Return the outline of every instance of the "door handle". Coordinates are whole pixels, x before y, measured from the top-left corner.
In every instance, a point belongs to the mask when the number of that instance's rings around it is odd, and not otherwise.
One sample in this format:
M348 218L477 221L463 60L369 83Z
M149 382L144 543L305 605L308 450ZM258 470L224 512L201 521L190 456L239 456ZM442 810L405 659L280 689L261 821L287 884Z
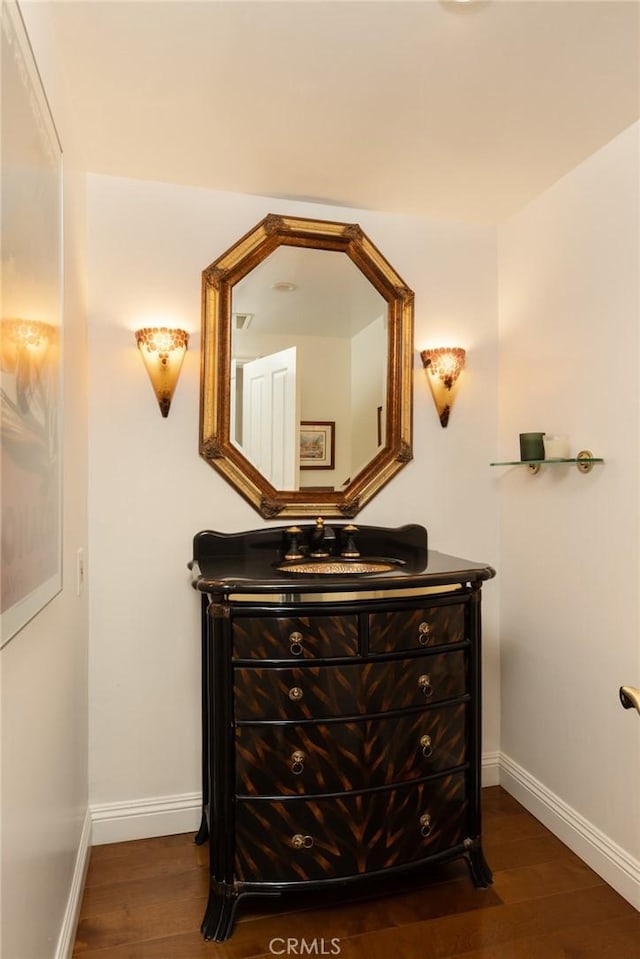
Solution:
M622 686L619 690L619 695L622 706L626 709L635 708L640 715L640 689L629 686Z

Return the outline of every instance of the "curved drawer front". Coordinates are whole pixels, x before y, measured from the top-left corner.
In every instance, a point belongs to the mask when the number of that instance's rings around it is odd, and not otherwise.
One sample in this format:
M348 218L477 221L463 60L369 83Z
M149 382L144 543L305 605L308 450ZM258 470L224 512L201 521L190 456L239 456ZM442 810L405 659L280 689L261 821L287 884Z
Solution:
M276 726L242 726L236 728L236 793L249 796L300 795L358 790L417 779L461 765L466 761L466 703L430 709L398 717L342 723Z
M331 716L361 715L430 704L465 694L467 686L465 651L456 651L410 659L347 665L294 668L278 668L242 667L234 669L235 716L239 720L283 720L318 719Z
M469 833L467 822L468 802L464 773L458 773L432 782L360 795L316 799L264 800L239 800L236 805L236 880L243 881L293 882L355 875L387 869L427 858L462 843Z
M465 638L465 605L459 603L454 605L433 606L420 609L372 613L369 617L369 650L373 653L389 653L397 650L425 648L444 644L462 642Z
M296 659L353 656L358 653L358 620L356 615L301 617L234 617L232 626L233 644L233 658L238 659Z

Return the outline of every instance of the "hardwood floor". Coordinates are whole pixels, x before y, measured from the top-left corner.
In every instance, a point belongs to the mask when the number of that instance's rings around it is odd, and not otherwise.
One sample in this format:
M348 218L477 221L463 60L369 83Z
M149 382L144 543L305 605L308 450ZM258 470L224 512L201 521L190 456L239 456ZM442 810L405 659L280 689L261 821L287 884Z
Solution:
M483 790L485 854L494 874L494 884L487 890L474 889L463 861L439 867L419 882L386 884L375 898L346 898L346 892L272 900L246 899L239 905L233 938L222 944L202 941L199 929L207 898L207 847L195 847L191 834L95 847L92 851L73 956L79 959L271 959L275 955L337 955L344 959L525 959L621 959L640 955L640 914L498 786Z

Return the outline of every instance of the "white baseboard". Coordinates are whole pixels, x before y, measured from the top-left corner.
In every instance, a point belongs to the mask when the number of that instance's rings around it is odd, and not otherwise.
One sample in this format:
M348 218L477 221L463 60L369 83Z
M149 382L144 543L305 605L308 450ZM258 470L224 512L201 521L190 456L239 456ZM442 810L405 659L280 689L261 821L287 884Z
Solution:
M534 777L505 754L500 754L500 785L515 798L608 883L637 909L640 910L640 863Z
M482 787L495 786L500 784L500 751L488 752L482 754L481 769L481 779Z
M201 821L202 798L201 793L189 793L177 795L129 801L91 805L91 813L93 828L93 841L95 845L155 837L193 831L197 830Z
M54 959L71 959L76 933L80 908L81 904L92 841L92 823L90 810L87 809L80 838L71 885Z

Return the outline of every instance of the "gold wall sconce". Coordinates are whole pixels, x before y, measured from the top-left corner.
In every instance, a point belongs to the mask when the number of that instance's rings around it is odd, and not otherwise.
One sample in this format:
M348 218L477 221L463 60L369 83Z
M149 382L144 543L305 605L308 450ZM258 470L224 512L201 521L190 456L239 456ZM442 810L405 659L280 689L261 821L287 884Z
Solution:
M152 384L163 417L167 417L188 344L189 334L181 329L165 327L144 327L135 332L136 341Z
M427 371L429 383L437 410L441 425L444 429L448 425L449 417L457 389L457 382L465 364L465 349L452 347L422 350L420 354L424 367Z

